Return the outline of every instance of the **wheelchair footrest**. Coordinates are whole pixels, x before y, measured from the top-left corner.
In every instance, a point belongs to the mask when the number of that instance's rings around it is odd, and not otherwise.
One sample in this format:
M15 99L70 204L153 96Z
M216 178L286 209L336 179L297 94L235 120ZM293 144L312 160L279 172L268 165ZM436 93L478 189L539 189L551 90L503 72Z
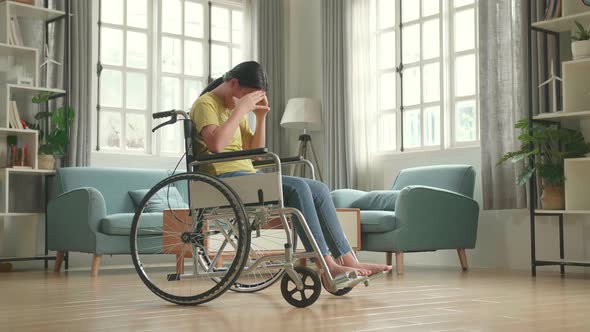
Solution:
M360 276L356 275L356 272L348 272L349 276L348 281L344 279L343 274L336 276L335 281L337 289L347 288L353 288L362 282L367 288L369 285L371 280L384 276L388 272L382 272L376 273L370 276Z

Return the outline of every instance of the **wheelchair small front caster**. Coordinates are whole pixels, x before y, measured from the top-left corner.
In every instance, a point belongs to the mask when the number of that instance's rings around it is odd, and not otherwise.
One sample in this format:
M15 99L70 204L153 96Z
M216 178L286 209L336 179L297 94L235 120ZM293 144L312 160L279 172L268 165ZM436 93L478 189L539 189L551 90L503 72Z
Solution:
M312 305L319 298L321 291L321 281L317 274L309 268L301 266L297 266L293 268L296 274L297 273L301 279L303 284L303 289L299 290L295 282L288 273L284 274L281 281L281 291L284 298L288 303L296 307L303 308Z

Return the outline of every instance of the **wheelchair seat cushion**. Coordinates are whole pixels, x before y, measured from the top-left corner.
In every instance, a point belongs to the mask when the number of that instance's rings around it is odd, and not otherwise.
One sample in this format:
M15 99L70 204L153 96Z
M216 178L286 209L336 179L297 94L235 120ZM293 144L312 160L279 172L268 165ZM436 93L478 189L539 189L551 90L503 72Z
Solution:
M381 233L390 231L395 230L398 226L397 220L394 212L390 211L360 211L361 217L361 232L366 233Z
M131 231L131 226L134 215L134 213L120 213L109 215L102 219L100 223L101 227L100 229L102 233L110 235L120 235L129 236ZM143 213L141 216L141 225L139 231L139 235L162 235L163 219L163 213Z
M357 208L363 211L371 210L372 211L395 211L395 207L396 201L400 191L383 190L381 191L371 191L357 199L351 203L351 208Z
M188 208L188 204L184 200L177 188L173 187L168 187L159 191L154 195L152 196L144 210L144 213L148 213L161 212L165 209L170 208L174 209L177 208ZM150 189L141 189L137 190L129 191L129 195L133 201L136 208L140 205L141 201Z

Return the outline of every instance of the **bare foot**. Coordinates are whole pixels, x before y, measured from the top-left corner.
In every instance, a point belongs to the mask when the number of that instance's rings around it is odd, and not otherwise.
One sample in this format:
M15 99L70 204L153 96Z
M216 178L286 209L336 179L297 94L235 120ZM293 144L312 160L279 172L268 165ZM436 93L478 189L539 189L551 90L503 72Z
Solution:
M357 275L363 276L367 276L371 274L371 271L367 269L358 267L350 267L342 266L337 264L333 264L328 267L332 276L333 277L347 272L351 272L356 271Z
M345 264L345 266L352 267L352 268L368 270L370 271L370 275L381 272L388 271L392 270L392 266L385 265L383 264L361 263L357 261L358 262L349 262L349 265Z

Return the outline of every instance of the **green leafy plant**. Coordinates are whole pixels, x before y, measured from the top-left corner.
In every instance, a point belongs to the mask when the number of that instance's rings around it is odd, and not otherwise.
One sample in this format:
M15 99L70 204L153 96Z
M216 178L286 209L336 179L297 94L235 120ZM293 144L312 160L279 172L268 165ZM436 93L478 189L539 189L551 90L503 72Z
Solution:
M522 174L520 174L517 180L518 185L525 185L535 172L537 172L546 185L561 186L565 182L564 170L564 159L569 158L576 158L583 157L590 152L590 143L587 143L580 131L564 128L556 124L535 123L531 131L527 118L516 122L515 128L523 130L518 138L521 143L520 150L507 153L503 157L498 163L498 165L510 160L514 163L525 161L525 168ZM530 151L530 143L535 147ZM529 160L532 156L532 162Z
M47 154L56 156L60 156L64 155L66 146L68 144L69 140L66 129L66 127L72 125L75 115L74 109L70 107L69 108L61 107L52 112L48 111L40 111L35 116L35 120L40 121L47 119L51 119L51 128L46 128L46 132L44 132L39 124L29 124L29 128L39 130L39 139L40 141L39 154ZM54 94L50 92L43 92L33 97L32 102L36 104L43 104L49 101Z
M590 40L590 29L586 30L583 25L580 22L576 21L575 22L577 29L576 33L572 37L572 39L577 41Z

